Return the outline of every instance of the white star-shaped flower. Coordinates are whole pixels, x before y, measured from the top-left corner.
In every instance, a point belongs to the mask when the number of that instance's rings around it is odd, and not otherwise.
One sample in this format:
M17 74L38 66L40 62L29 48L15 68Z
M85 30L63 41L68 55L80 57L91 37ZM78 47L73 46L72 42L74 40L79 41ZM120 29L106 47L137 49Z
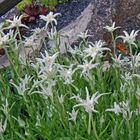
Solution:
M45 15L40 15L40 19L44 20L45 22L46 20L46 27L48 27L48 23L49 24L53 22L55 23L56 26L57 24L57 19L56 21L55 17L62 14L59 13L53 14L53 12L50 12L48 15L44 16Z
M104 28L108 30L108 32L113 32L117 29L122 27L119 27L121 26L115 27L115 22L113 22L112 26L105 26Z
M13 20L8 20L10 19L6 20L6 21L10 23L10 26L8 28L20 27L29 28L27 26L21 23L21 22L23 15L19 16L18 18L18 16L14 16Z

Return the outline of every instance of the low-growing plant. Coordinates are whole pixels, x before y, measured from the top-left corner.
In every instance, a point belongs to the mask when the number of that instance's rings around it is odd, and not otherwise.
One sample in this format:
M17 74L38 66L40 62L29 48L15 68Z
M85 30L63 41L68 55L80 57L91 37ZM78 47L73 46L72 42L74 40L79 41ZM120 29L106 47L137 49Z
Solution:
M111 43L113 50L113 52L104 41L100 40L93 43L88 40L89 35L87 30L85 33L80 33L81 42L76 46L72 47L68 41L65 46L61 46L60 40L65 37L69 40L70 34L67 33L62 35L56 29L57 21L55 17L61 15L58 13L54 14L51 12L46 16L42 15L39 17L47 23L42 29L38 28L33 30L32 36L28 37L24 39L20 37L19 27L29 28L21 23L21 17L15 17L14 21L9 20L11 31L6 34L2 32L0 34L0 44L5 50L9 62L9 66L3 69L0 69L0 137L2 140L6 139L15 140L23 139L24 140L36 140L40 139L55 140L116 140L136 140L140 138L139 130L140 131L140 77L139 69L140 67L140 52L133 52L131 47L137 47L136 38L138 31L133 31L129 35L126 31L124 36L120 35L114 38L114 31L117 30L114 22L112 26L106 26L107 31L112 35L112 39ZM39 56L34 55L34 51L43 41L43 46L47 45L46 38L55 44L38 55ZM126 45L129 55L121 54L121 51L116 49L116 40L121 39ZM104 61L104 57L106 57L106 53L110 54L109 60ZM12 32L13 28L17 28L15 34ZM19 40L15 39L17 34L19 35ZM28 57L32 55L32 59Z
M59 4L63 4L69 1L70 0L23 0L23 1L19 3L16 7L18 11L24 11L24 9L26 6L30 6L32 3L39 4L52 10L53 9Z
M18 11L23 11L26 6L32 4L32 0L23 0L23 1L19 3L16 7Z
M52 9L59 4L63 4L69 1L70 0L40 0L40 1L43 5L51 8Z

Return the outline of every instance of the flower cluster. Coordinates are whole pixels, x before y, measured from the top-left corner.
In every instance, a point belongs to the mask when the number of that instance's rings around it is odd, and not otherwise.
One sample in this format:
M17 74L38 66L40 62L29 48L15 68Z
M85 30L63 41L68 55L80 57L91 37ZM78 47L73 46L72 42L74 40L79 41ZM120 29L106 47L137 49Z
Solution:
M130 102L128 101L124 102L124 101L120 102L117 104L115 101L114 103L114 107L109 109L106 109L106 111L113 112L117 115L118 115L122 114L123 118L127 119L131 119L132 115L132 113L135 111L131 111L130 108Z
M58 32L56 27L57 23L56 17L60 15L59 13L54 14L51 12L45 16L40 14L40 18L46 22L45 27L33 29L30 37L21 38L19 30L20 27L29 28L21 22L22 16L16 17L12 20L7 20L11 29L6 35L3 31L3 27L0 26L0 48L5 46L7 58L9 59L9 67L0 71L0 133L1 139L6 139L10 137L12 139L18 138L25 139L63 139L71 138L74 139L101 139L121 139L125 136L124 132L129 133L129 139L133 139L136 130L133 130L135 123L133 122L138 122L140 111L140 85L140 75L139 71L140 65L140 53L132 47L137 45L135 41L139 31L133 31L129 34L124 30L125 37L121 35L116 37L114 31L121 27L115 27L115 21L112 26L105 27L112 37L112 42L109 44L101 40L93 42L89 41L90 34L88 34L88 30L79 34L78 36L80 40L78 44L65 44L65 51L62 55L60 46L61 38L68 40L70 39L70 34ZM116 43L121 41L129 50L127 54L117 51ZM44 47L39 52L35 51L40 45ZM48 48L48 41L54 42ZM15 38L19 35L19 41ZM113 53L111 47L114 48ZM125 130L122 126L126 126ZM15 134L15 138L11 137ZM23 53L25 54L23 58Z

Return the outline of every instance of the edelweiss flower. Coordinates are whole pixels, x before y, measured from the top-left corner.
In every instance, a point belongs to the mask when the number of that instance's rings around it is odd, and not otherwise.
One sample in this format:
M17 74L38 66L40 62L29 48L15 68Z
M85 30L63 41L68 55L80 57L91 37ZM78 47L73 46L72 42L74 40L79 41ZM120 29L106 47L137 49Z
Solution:
M88 35L88 31L87 29L84 33L82 32L77 36L81 38L84 40L91 36L92 35Z
M133 111L130 110L130 102L127 100L125 103L124 101L120 102L120 104L122 112L123 118L129 118L129 120L132 116Z
M83 53L78 46L73 46L75 47L69 46L67 51L71 53L72 55L76 55L77 54L83 56Z
M73 29L71 29L71 30L63 32L60 32L60 35L64 37L67 37L68 38L72 36Z
M98 94L98 92L94 93L91 98L90 100L90 97L89 92L87 86L86 88L86 99L80 99L79 102L80 100L79 104L75 105L74 108L76 107L83 106L84 107L86 112L90 113L94 112L97 113L98 111L94 109L95 104L98 104L98 99L102 96L107 94L108 93Z
M103 72L107 71L110 67L111 65L110 66L109 61L104 61L104 63L102 69Z
M114 103L114 107L109 109L106 109L106 111L113 112L118 115L121 113L121 109L119 105L115 102Z
M23 54L19 54L18 59L19 57L19 61L22 67L26 66L27 64L27 57L22 55ZM16 51L20 49L16 47L15 49Z
M129 72L125 72L125 74L123 75L121 75L121 79L125 81L127 83L131 82L133 77L131 73Z
M33 37L34 36L38 38L44 39L47 35L48 30L44 27L40 28L38 28L32 29L33 33Z
M115 27L115 22L113 22L112 26L109 26L103 27L109 31L107 32L113 32L117 29L122 27L119 27L121 26Z
M38 74L40 69L40 64L41 63L37 62L34 64L32 61L30 66L36 71L37 75Z
M129 64L130 66L131 62L128 57L123 57L122 59L122 54L118 54L120 55L116 56L116 58L112 57L112 59L114 63L113 62L113 67L117 67L120 68L122 66L127 66L127 68Z
M56 65L52 65L52 67L46 65L40 64L40 69L38 73L37 73L39 78L41 78L42 80L45 79L43 80L48 79L52 79L57 77L57 69Z
M18 93L19 94L23 96L28 89L29 89L28 84L31 79L31 77L26 75L25 76L24 78L20 78L20 83L17 85L12 82L10 83L17 89Z
M121 83L120 90L122 93L125 93L126 90L128 90L128 85L125 81L124 85L123 83Z
M118 115L121 114L122 114L123 118L126 118L131 119L133 111L130 110L129 101L127 100L126 102L122 101L121 103L120 101L118 105L115 101L114 104L114 108L106 109L106 111L113 112Z
M64 79L64 84L72 84L74 80L72 78L73 74L75 73L76 69L73 69L73 64L71 65L67 68L62 67L64 66L60 67L59 73L60 71L60 77L59 75L60 79Z
M47 87L41 84L40 87L41 87L41 91L37 93L39 93L42 94L45 99L49 98L47 97L52 97L53 95L53 88L55 85L55 81L51 81L49 82Z
M76 111L73 109L71 113L69 111L68 113L70 116L69 120L76 122L77 114L78 114L78 110Z
M87 54L86 57L91 56L93 61L94 60L95 60L96 55L99 53L100 53L101 55L102 51L108 50L111 51L109 48L103 47L105 44L105 42L103 42L100 40L97 42L96 40L95 44L90 44L88 45L90 46L83 51Z
M55 24L56 26L57 24L57 19L56 21L55 17L62 14L59 13L53 14L53 12L50 12L48 15L44 16L45 15L40 15L40 18L45 21L46 21L46 27L48 27L48 24L51 23L51 25L53 21Z
M132 30L132 33L131 31L130 36L126 31L122 31L124 32L125 36L119 36L116 38L122 38L125 44L125 42L126 42L131 45L135 45L137 48L137 45L135 43L136 37L138 34L139 30L135 31L136 30Z
M0 46L2 46L6 44L9 40L9 34L8 34L1 36L0 34Z
M21 22L23 15L19 16L18 18L18 16L14 16L13 20L6 20L6 21L11 23L11 24L8 28L20 27L29 28L27 26L21 23Z
M90 70L97 67L99 64L99 63L92 64L92 61L88 62L86 59L83 65L78 65L77 67L84 70L82 70L82 75L86 73L89 73Z
M64 99L66 95L64 95L60 94L62 95L58 96L58 100L60 104L63 104L64 103Z
M34 50L38 48L36 47L40 44L37 44L36 40L38 39L34 37L36 36L31 35L33 36L27 37L25 37L24 46L27 47L32 47Z
M8 46L8 42L9 44L10 39L13 39L13 31L12 30L8 30L10 31L6 34L2 33L1 35L0 33L0 46L6 45L7 48Z
M82 95L77 94L79 95L75 95L71 97L70 98L70 99L74 99L78 102L82 102L83 100L79 97Z
M119 67L120 67L122 63L121 64L121 60L122 54L118 54L120 55L116 56L116 58L112 57L113 63L114 61L114 66Z
M41 65L44 65L46 68L51 70L56 58L57 58L59 53L58 52L51 56L50 57L48 53L45 49L45 54L41 53L41 57L43 58L36 58L37 62Z

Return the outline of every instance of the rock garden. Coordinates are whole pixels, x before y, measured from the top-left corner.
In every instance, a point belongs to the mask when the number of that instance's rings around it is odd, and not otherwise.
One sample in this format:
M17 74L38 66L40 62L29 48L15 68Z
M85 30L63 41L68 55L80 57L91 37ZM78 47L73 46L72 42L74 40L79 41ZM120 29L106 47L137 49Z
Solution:
M140 0L14 0L11 2L8 0L0 0L0 68L0 139L3 140L140 140L140 30Z

